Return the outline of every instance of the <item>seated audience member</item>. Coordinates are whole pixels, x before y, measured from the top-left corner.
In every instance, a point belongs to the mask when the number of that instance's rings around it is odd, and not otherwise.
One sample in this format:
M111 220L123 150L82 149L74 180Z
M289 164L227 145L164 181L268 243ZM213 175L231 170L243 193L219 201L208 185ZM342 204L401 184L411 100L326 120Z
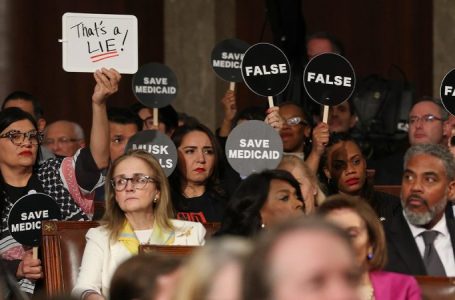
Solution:
M204 223L209 222L220 222L224 213L227 200L229 197L228 191L226 187L228 184L224 179L234 180L236 178L222 178L225 169L226 160L214 135L208 128L201 124L195 124L180 127L175 130L172 139L178 151L178 164L176 169L170 177L173 204L176 211L178 219L197 221Z
M127 144L129 139L139 131L142 130L142 120L135 114L130 110L126 108L119 108L113 107L108 109L108 116L110 135L110 157L111 161L115 160L121 155L125 152L125 148Z
M160 253L151 253L144 255L140 255L132 257L119 265L112 278L110 286L110 291L109 300L126 300L130 299L145 300L171 300L181 273L180 269L182 261L180 257L168 255L164 255Z
M348 133L353 129L357 122L358 118L357 118L354 106L351 100L349 99L343 103L333 106L329 106L329 112L328 123L330 132L343 132Z
M360 273L356 264L354 253L349 237L343 230L328 222L310 217L305 219L296 219L276 226L262 233L245 265L243 291L243 299L253 300L274 299L287 300L302 299L358 300L357 292L359 284Z
M52 123L47 126L44 131L44 136L43 145L49 149L54 155L62 157L66 157L73 156L79 148L85 147L85 140L84 133L82 128L79 124L65 120L60 120Z
M197 250L184 265L175 296L173 300L215 300L219 299L228 300L241 300L242 277L243 267L249 254L250 254L252 247L249 241L243 239L231 237L210 240L203 248Z
M413 105L409 114L409 121L408 138L410 146L421 144L443 144L444 124L448 117L448 113L441 104L439 100L424 98ZM370 167L376 170L375 175L375 184L382 185L400 185L403 173L403 157L406 149L403 150L383 159L371 163Z
M368 180L366 170L366 161L357 143L347 133L333 133L330 137L330 141L326 149L322 164L324 173L328 180L329 195L337 193L358 197L367 201L375 211L380 218L388 218L399 210L399 199L394 196L373 190L373 184Z
M38 130L43 131L46 125L46 121L43 116L43 110L41 105L39 101L32 95L26 92L20 91L14 91L5 98L2 104L1 110L11 107L17 107L33 116L37 123Z
M283 151L297 156L304 160L305 155L304 153L306 142L310 137L311 131L311 126L309 122L307 117L301 107L294 103L288 102L284 102L279 106L280 110L279 112L284 121L283 127L280 131L280 135L282 139L283 143Z
M2 110L6 108L12 107L16 107L32 115L35 120L36 120L37 124L38 131L42 132L46 125L46 121L43 116L43 110L41 105L39 101L32 95L26 92L20 91L14 91L5 98L2 104ZM38 159L40 164L50 158L54 158L54 154L45 147L40 146L40 151L41 153Z
M138 253L138 245L143 244L174 245L200 245L204 244L205 228L199 223L181 221L172 219L172 207L167 179L157 160L148 153L141 150L135 150L121 156L113 162L106 178L106 210L101 226L88 231L86 237L87 241L76 285L73 290L73 295L84 300L103 299L109 295L109 285L113 274L118 265L130 257Z
M145 106L138 102L131 106L131 110L137 114L141 118L143 122L142 130L148 130L155 129L170 136L172 135L174 131L178 126L178 114L172 106L168 105L158 110L158 119L159 123L157 127L153 125L153 109Z
M307 54L308 60L320 54L327 53L334 53L344 55L344 48L340 41L333 35L327 32L317 32L308 36L306 40Z
M303 215L305 208L298 181L288 172L281 170L267 170L260 173L251 175L242 181L230 199L220 229L216 235L236 235L248 237L252 237L263 229L289 217Z
M18 199L33 190L46 194L53 198L60 207L63 220L88 220L87 215L71 196L69 187L65 185L61 172L62 163L63 159L50 159L40 165L36 163L42 136L39 131L35 119L29 114L16 107L5 108L0 113L0 173L1 215L0 254L3 262L6 263L11 273L15 275L22 289L28 293L34 293L35 281L43 277L41 261L32 257L31 249L24 246L15 241L9 232L7 222L11 209ZM112 69L104 69L95 72L96 85L92 97L92 114L93 122L91 132L98 139L92 139L90 147L84 148L77 152L73 159L76 172L75 189L86 194L92 191L104 181L100 170L108 166L108 127L106 115L106 98L117 91L120 74Z
M300 188L301 193L304 200L305 206L305 210L306 214L310 214L314 211L316 206L318 206L325 201L325 195L320 186L320 184L315 174L308 167L305 162L295 156L291 155L284 155L277 169L288 171L298 181Z
M431 144L423 144L410 147L404 158L404 173L402 181L401 199L402 209L398 211L390 218L384 222L384 226L386 234L389 260L386 270L414 275L451 276L455 276L455 221L452 207L453 203L447 201L455 198L455 164L453 156L445 146Z
M356 254L357 263L362 272L361 281L359 292L361 299L390 300L421 300L421 295L419 287L414 277L396 273L382 271L386 263L387 257L387 253L385 237L381 222L378 219L371 207L362 201L345 195L336 195L328 198L318 209L318 213L328 220L344 229L350 237Z
M123 154L124 154L126 146L130 138L142 129L142 120L137 115L127 108L122 108L112 107L107 110L109 125L110 142L109 147L110 161L113 161ZM96 190L94 200L98 202L104 202L104 186L102 186ZM103 212L102 209L94 211L93 219L97 220L101 218Z
M307 117L301 107L294 103L288 102L284 102L278 107L280 108L279 113L283 120L283 125L280 131L280 135L283 143L283 149L286 154L291 154L305 160L307 164L314 173L316 173L318 169L321 157L325 149L325 145L328 141L329 133L329 128L327 124L321 122L312 129ZM306 143L310 141L310 135L312 139L311 145Z

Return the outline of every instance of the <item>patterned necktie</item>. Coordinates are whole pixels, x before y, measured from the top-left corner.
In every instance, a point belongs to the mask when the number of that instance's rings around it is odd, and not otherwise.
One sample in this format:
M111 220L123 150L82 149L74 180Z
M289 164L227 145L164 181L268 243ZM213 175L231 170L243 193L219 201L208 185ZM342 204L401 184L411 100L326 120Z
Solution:
M439 233L439 232L432 230L428 230L421 233L425 244L425 247L423 259L428 275L435 276L446 276L445 270L440 258L434 246L434 241Z

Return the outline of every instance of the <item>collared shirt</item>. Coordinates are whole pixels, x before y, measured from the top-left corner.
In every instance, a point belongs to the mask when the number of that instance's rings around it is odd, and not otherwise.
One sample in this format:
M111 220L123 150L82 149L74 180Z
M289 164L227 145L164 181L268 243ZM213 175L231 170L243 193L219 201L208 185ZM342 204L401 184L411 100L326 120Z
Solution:
M454 253L449 231L447 226L445 214L444 213L442 217L439 221L431 230L437 231L441 234L438 234L434 242L434 246L437 251L440 258L445 269L447 276L455 276L455 260ZM427 230L425 228L416 226L410 223L409 223L405 215L405 219L408 224L412 234L415 240L420 253L423 258L425 247L423 238L421 233Z
M297 157L303 160L305 159L304 152L284 152L283 155L292 155Z

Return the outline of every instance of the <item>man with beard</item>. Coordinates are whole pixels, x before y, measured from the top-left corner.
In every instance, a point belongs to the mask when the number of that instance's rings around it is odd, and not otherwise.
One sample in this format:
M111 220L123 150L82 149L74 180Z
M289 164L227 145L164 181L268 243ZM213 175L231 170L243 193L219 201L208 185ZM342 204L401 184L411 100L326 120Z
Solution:
M403 210L399 210L389 219L384 222L387 240L389 262L385 270L414 275L455 276L455 225L453 203L448 200L455 198L455 164L453 156L446 147L434 144L420 144L410 147L404 156L404 171L402 182L401 199Z

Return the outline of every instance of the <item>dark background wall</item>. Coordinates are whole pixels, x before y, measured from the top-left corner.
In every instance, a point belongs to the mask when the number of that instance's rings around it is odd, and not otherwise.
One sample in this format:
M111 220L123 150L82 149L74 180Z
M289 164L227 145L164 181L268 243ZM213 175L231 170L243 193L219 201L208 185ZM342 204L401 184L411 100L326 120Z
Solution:
M61 37L61 16L66 12L129 14L135 14L139 21L139 64L154 61L163 62L164 38L163 2L168 0L109 0L86 1L52 0L35 1L19 0L7 0L1 6L4 29L0 31L1 50L3 54L0 64L0 79L3 83L0 89L0 98L4 98L9 92L17 89L26 90L37 96L42 101L45 111L45 116L48 120L67 119L80 122L86 131L90 127L90 98L94 84L91 74L64 72L62 68L61 46L56 40ZM393 0L371 1L354 0L346 1L316 0L303 1L301 7L308 33L323 30L333 33L344 43L347 57L352 63L358 75L363 76L374 73L395 78L400 74L390 66L396 65L405 73L408 80L414 83L417 95L431 95L433 86L432 77L433 70L432 55L432 1L416 0ZM261 41L273 41L273 35L269 21L263 27L266 16L266 0L234 0L236 5L236 36L252 44ZM124 75L120 91L111 101L111 105L127 105L135 101L130 87L131 75ZM256 96L240 85L238 95L240 109L252 104L265 103L266 99ZM276 1L276 3L290 2L293 6L294 0ZM291 14L284 23L290 23Z
M402 70L408 80L414 84L416 96L433 95L433 52L432 48L433 40L432 32L433 20L433 1L411 0L389 0L373 1L355 0L343 1L321 0L302 0L301 10L305 20L306 30L309 34L320 31L327 31L338 37L345 47L345 55L352 64L358 77L376 73L394 79L401 79L401 75L398 69ZM285 32L289 18L296 18L291 12L295 1L291 0L263 1L259 0L249 1L237 0L237 37L251 43L258 42L262 34L264 41L273 41L271 24L267 22L263 35L263 23L265 14L264 3L280 4L278 9L289 9L286 15L281 21ZM256 104L264 103L264 99L253 94L245 88L241 88L239 92L241 98L245 99L245 103L252 102ZM292 32L293 29L286 29Z
M43 104L46 119L51 122L60 119L67 119L81 123L85 131L89 132L91 117L91 96L95 84L92 74L84 73L67 73L62 68L62 51L61 44L57 41L62 35L62 15L67 12L119 14L135 14L138 20L139 44L139 65L153 61L163 61L164 46L163 27L163 0L136 0L132 1L124 0L98 0L94 1L48 0L40 1L10 0L7 7L9 35L1 37L2 43L8 43L8 55L5 69L2 69L2 78L7 78L8 85L2 87L1 100L10 92L14 90L23 90L28 91L37 97ZM119 91L110 101L110 105L119 106L131 104L135 101L131 88L131 76L124 73Z

